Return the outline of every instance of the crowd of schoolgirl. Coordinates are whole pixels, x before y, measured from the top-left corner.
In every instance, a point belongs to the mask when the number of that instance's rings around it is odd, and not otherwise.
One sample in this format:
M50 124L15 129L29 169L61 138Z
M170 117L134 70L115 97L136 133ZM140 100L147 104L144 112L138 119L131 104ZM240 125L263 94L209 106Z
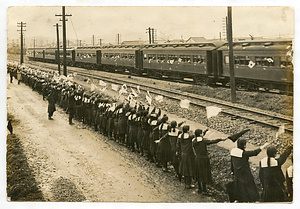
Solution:
M74 82L53 80L53 75L44 73L27 68L22 68L22 81L33 89L43 95L43 99L48 99L48 119L51 120L57 104L69 114L69 125L73 124L73 118L82 123L92 127L97 131L118 143L125 146L130 150L139 154L160 168L165 172L173 172L180 181L184 181L185 189L193 189L195 182L198 188L198 193L207 194L207 184L212 183L212 178L211 169L207 147L209 145L224 141L228 138L210 140L205 137L207 130L196 129L193 133L190 129L190 126L185 124L185 121L178 123L174 120L171 122L166 114L161 114L160 108L137 103L133 106L128 99L118 104L114 101L100 93L84 91L82 87ZM236 139L237 147L231 150L231 168L233 176L233 181L232 186L228 192L230 201L245 202L256 202L260 200L268 202L279 202L292 200L293 193L292 184L293 180L292 175L292 167L288 168L285 179L281 167L293 149L290 146L279 158L275 158L277 151L275 147L271 146L267 143L255 150L250 151L246 150L246 139ZM260 172L259 176L263 187L263 191L262 198L260 198L249 164L249 158L257 155L267 147L267 157L260 161ZM287 190L284 184L285 180L287 184Z

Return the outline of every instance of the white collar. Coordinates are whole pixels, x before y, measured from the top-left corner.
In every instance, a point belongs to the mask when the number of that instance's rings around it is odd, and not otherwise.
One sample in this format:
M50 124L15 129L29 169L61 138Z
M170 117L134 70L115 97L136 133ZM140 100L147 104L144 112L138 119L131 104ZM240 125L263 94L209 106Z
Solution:
M234 148L232 149L230 154L232 155L230 156L242 158L243 150L238 148Z
M274 167L278 166L278 162L275 158L271 157L270 160L270 167ZM262 159L261 162L261 167L263 168L268 167L267 161L268 159L268 157L266 157Z

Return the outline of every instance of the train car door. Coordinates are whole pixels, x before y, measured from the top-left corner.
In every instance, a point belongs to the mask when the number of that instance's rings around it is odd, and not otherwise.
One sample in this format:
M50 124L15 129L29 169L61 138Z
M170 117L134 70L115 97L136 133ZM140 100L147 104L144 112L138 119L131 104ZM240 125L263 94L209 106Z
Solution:
M142 51L140 50L135 50L135 67L138 72L136 73L141 74L142 74L143 62L143 58Z
M97 50L96 53L97 61L96 62L99 67L101 64L101 57L102 55L101 50Z
M74 49L73 51L72 49L72 65L74 65L75 61L76 54Z
M213 75L213 55L212 51L207 51L206 53L207 67L206 65L207 70L206 68L207 72L207 76L209 77Z
M45 62L45 50L43 50L43 58L42 62Z
M217 57L217 62L218 72L217 77L219 77L223 75L223 55L222 51L218 51L217 54L218 52Z

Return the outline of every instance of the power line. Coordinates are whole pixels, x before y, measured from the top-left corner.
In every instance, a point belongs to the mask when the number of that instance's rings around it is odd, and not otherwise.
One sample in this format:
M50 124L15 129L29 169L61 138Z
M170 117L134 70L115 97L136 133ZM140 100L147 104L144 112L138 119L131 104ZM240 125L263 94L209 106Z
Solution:
M77 40L78 38L75 28L73 24L72 18L70 18L70 19L72 26L73 29L76 37ZM68 9L67 12L69 12Z

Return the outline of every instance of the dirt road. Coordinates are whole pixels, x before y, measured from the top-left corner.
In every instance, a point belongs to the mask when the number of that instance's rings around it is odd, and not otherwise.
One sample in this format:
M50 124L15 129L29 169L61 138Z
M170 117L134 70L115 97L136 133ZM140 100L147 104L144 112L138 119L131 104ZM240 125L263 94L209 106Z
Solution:
M41 96L22 83L18 86L15 80L14 83L7 83L7 111L21 122L14 129L16 134L20 139L23 145L31 167L45 197L46 201L81 201L104 202L214 202L215 200L211 197L197 194L196 189L188 190L184 189L184 185L177 180L172 174L164 173L153 164L150 163L138 154L131 152L124 147L108 140L107 138L75 121L75 125L71 126L68 123L68 115L59 108L54 114L54 120L48 120L47 115L47 101L43 101ZM72 192L68 191L72 186Z

